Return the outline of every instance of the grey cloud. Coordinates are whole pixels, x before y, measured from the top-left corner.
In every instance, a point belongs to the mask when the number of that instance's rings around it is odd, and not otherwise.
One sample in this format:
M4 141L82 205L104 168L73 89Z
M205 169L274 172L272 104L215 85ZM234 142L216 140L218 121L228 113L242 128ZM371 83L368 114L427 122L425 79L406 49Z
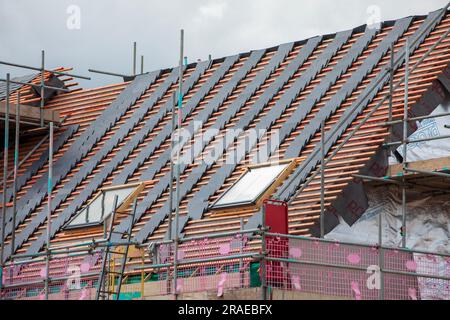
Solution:
M163 1L126 0L57 0L0 0L0 60L40 66L40 50L45 49L49 67L69 66L74 68L74 73L88 74L87 69L93 68L131 74L132 64L132 41L138 41L138 55L145 55L145 71L174 66L178 62L179 28L185 28L186 54L190 61L207 58L208 54L218 57L303 39L320 34L325 34L347 29L366 23L368 18L367 8L372 5L379 6L382 20L389 20L416 14L424 14L444 6L448 0L339 0L296 1L292 0L170 0ZM81 30L69 30L66 25L68 17L67 8L71 5L77 5L81 11ZM79 81L83 87L95 87L119 81L119 79L91 74L93 81ZM4 78L6 71L18 76L28 72L24 70L0 66L0 77Z

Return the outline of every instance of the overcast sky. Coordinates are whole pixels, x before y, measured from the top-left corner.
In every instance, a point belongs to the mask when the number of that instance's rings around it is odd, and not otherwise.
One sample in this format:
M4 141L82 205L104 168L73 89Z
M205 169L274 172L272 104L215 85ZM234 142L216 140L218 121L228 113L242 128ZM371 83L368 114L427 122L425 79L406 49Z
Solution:
M215 58L272 46L291 41L301 40L312 36L345 30L380 19L384 21L417 14L426 14L445 5L447 0L257 0L60 0L0 0L0 60L36 66L40 66L40 53L42 49L46 51L47 67L74 66L74 73L92 76L92 81L79 81L85 87L94 87L116 82L121 79L87 73L89 68L128 74L132 73L132 42L138 41L138 55L145 55L145 72L178 64L180 27L185 29L185 54L190 62L200 59L205 60L210 53ZM7 71L16 76L30 72L20 69L0 66L0 77L4 78Z

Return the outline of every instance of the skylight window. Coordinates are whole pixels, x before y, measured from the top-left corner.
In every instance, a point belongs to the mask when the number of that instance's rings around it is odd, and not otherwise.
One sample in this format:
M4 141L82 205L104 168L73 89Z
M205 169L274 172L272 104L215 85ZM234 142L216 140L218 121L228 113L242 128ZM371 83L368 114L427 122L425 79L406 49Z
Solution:
M290 165L289 163L285 164L269 165L250 168L241 176L239 180L230 187L211 207L211 209L225 209L231 207L246 205L256 205L258 200L261 198Z
M139 185L134 184L134 185L115 187L104 189L96 195L90 203L79 211L73 219L66 225L66 229L71 229L98 225L102 223L105 219L109 217L113 211L114 201L115 196L118 195L117 212L126 209L127 205L135 198L141 189Z

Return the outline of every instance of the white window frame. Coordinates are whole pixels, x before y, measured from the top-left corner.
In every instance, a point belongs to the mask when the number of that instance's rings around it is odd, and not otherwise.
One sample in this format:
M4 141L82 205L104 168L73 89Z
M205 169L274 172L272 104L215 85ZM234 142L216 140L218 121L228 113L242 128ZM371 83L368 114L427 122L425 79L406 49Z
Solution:
M216 200L210 205L209 209L214 211L221 210L225 210L241 206L255 206L276 183L283 176L289 171L292 170L295 160L289 160L272 163L268 163L251 166L248 166L238 179ZM220 203L223 198L233 190L247 174L253 170L257 170L263 168L271 167L274 166L284 166L271 181L258 192L257 192L256 196L239 201L228 202L223 204Z
M136 184L131 184L102 188L92 199L89 203L77 211L77 212L64 227L63 229L68 231L83 228L98 226L102 225L112 214L113 210L108 212L104 212L102 217L100 219L93 222L80 223L73 225L71 225L80 215L85 214L86 210L101 197L108 192L111 192L115 190L119 190L131 188L134 188L123 200L117 203L116 212L120 212L125 210L132 199L136 198L139 193L143 187L143 183L134 183Z

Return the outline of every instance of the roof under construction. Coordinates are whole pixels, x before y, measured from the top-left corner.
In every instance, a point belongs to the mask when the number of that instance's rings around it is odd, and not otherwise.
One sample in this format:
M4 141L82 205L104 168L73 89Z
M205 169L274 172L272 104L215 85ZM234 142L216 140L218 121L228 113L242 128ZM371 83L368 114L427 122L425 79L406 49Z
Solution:
M450 15L440 10L425 16L413 16L383 23L380 28L363 25L354 29L221 58L187 64L183 68L183 103L180 120L186 142L181 152L184 160L180 165L179 233L181 237L209 235L213 233L258 227L261 222L263 200L271 198L289 202L289 234L305 236L319 236L321 205L326 210L324 222L325 234L337 227L340 217L351 226L368 207L362 182L355 175L387 177L387 140L401 140L402 125L387 126L386 121L402 120L404 115L405 84L396 87L390 100L385 98L390 88L390 73L394 84L405 78L405 46L409 45L409 65L420 63L409 75L407 108L411 117L428 116L450 91ZM129 223L133 200L138 199L131 236L140 244L167 238L170 212L169 194L170 182L172 120L180 69L176 67L137 75L129 81L92 89L81 89L67 77L45 73L46 84L55 78L71 92L54 92L45 98L45 111L54 111L58 117L54 140L51 240L54 245L104 238L103 222L112 209L114 195L119 196L120 208L115 230L124 233ZM42 251L46 242L48 159L49 142L44 129L27 127L21 136L19 160L25 159L18 172L17 212L13 226L13 176L9 175L6 193L5 254L32 254ZM17 104L17 92L21 93L21 109L36 108L41 99L38 91L26 86L16 85L11 90L10 103ZM41 78L38 74L17 80L39 84ZM323 178L319 173L322 151L327 159ZM10 150L8 173L14 169L13 150ZM0 100L6 100L3 85L0 89ZM15 232L14 248L10 248L13 228ZM226 161L231 153L235 161ZM119 232L112 237L120 241ZM410 127L408 135L418 128Z

